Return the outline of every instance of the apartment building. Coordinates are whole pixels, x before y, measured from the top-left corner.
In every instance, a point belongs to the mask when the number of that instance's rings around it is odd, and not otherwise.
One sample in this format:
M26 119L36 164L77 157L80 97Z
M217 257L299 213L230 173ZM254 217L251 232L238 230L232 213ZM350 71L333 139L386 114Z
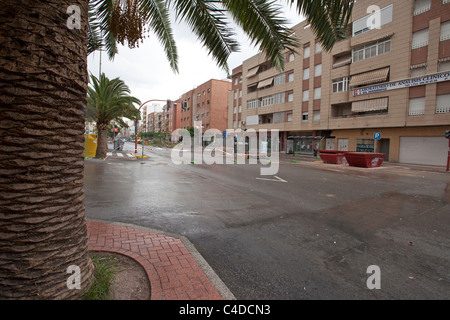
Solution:
M282 73L271 66L262 53L247 60L232 72L233 90L229 98L229 128L280 129L280 150L310 154L317 149L387 153L389 162L397 162L436 165L445 165L447 160L448 140L443 136L450 126L450 0L361 1L355 3L349 38L338 42L331 52L324 52L305 21L292 28L302 44L297 53L285 52L286 66ZM372 12L374 4L380 9Z
M194 122L198 121L202 121L202 130L203 132L209 129L216 129L223 131L227 129L228 121L228 95L232 87L230 80L220 80L212 79L183 94L177 101L177 106L184 102L186 107L180 110L180 128L185 129L189 127L194 126Z

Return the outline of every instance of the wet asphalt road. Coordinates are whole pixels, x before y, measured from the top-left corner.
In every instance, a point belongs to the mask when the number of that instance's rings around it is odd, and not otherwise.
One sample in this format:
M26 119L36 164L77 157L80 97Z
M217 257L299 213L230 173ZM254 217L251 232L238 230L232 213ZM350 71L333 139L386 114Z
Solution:
M85 199L87 219L133 224L187 237L238 299L450 299L450 174L393 167L369 170L344 168L310 162L292 163L281 163L277 178L260 176L260 165L174 165L170 159L170 151L152 150L144 165L139 160L111 157L105 160L85 160ZM380 266L381 273L381 289L369 290L366 284L368 277L367 268L372 265ZM134 150L128 142L125 149Z

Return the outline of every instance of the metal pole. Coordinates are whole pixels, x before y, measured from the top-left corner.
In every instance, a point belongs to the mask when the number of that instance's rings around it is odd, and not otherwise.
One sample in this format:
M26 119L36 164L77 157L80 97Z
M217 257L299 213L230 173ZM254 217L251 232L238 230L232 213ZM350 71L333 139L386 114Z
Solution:
M450 138L449 140L448 155L447 163L447 167L446 172L450 172Z
M135 154L137 154L137 128L138 120L135 120Z

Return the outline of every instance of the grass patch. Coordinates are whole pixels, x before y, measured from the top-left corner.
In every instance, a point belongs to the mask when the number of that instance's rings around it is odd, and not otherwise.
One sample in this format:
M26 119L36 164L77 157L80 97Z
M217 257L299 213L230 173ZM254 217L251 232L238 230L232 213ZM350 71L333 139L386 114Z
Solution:
M95 268L94 273L94 278L93 283L90 289L83 295L82 300L108 300L110 296L110 289L115 276L117 272L117 268L118 264L116 258L112 256L108 256L93 255L91 258Z

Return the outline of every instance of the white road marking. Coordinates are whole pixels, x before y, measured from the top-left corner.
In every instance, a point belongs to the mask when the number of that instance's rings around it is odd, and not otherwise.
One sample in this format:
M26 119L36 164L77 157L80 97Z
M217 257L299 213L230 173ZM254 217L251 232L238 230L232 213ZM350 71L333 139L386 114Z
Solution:
M270 181L279 182L287 183L287 181L277 176L273 176L277 179L258 178L260 177L255 178L258 180Z

